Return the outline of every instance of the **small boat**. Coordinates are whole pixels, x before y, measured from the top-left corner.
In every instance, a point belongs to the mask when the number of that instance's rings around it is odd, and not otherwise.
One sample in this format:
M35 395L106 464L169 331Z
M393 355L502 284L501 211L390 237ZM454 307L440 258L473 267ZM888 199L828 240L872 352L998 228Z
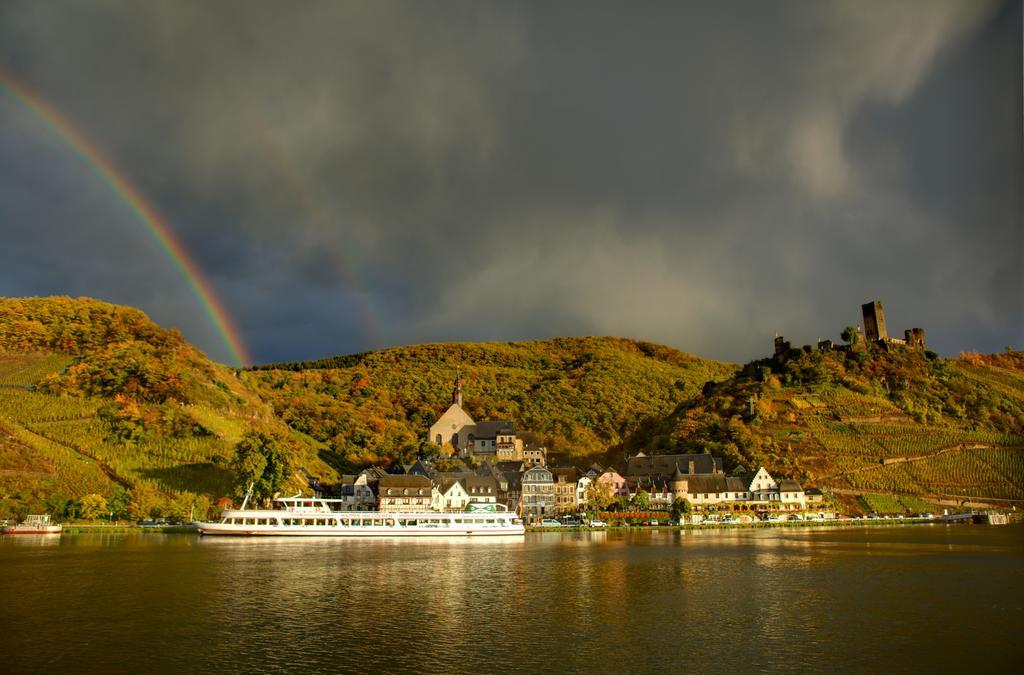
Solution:
M62 526L58 524L50 524L50 515L28 515L22 523L3 527L0 531L4 534L60 534L62 530Z

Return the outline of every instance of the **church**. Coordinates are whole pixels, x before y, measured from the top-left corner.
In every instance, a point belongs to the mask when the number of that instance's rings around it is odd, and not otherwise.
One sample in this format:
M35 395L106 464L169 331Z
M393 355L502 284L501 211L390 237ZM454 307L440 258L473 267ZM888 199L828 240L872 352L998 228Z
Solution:
M460 374L455 380L452 396L452 403L430 428L428 435L428 439L446 449L450 447L453 454L463 458L471 456L492 458L496 461L523 461L525 457L525 439L517 430L514 422L509 420L476 422L462 407L462 383Z

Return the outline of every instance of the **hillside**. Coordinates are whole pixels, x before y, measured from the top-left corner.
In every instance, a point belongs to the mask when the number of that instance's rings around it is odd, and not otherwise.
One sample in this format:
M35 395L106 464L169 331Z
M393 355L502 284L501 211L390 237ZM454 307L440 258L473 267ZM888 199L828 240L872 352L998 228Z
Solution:
M556 458L580 463L621 458L620 446L625 438L698 395L706 382L728 378L738 370L734 365L699 359L671 348L640 341L602 337L502 343L454 343L404 347L319 361L265 366L245 373L242 379L253 386L287 424L333 447L341 466L359 467L373 463L412 459L425 439L428 428L451 402L452 383L458 371L462 374L465 408L474 419L512 419L522 429L534 432Z
M902 495L940 500L1022 502L1024 498L1024 353L1018 351L988 356L973 354L945 360L930 352L894 348L890 351L862 346L851 351L799 352L783 362L768 359L750 363L734 378L708 389L703 397L680 404L669 416L626 439L629 451L663 452L671 449L708 450L726 457L727 466L763 464L775 473L831 488L840 496ZM749 416L752 397L754 417Z
M31 511L79 514L84 496L100 495L111 511L136 518L158 513L183 515L238 492L236 445L256 432L274 439L286 459L285 488L304 488L308 472L330 482L343 472L409 460L437 449L425 441L428 428L450 403L453 378L461 371L465 408L476 419L512 419L548 447L553 461L583 466L595 460L618 465L626 453L709 452L725 457L727 468L764 465L774 474L830 488L842 499L907 505L952 500L1024 504L1024 352L944 358L923 350L865 347L833 351L794 350L783 359L764 359L740 366L701 359L657 344L617 338L564 338L531 342L434 344L396 348L309 362L276 364L240 371L212 362L175 332L157 326L142 312L85 298L0 299L0 518Z
M92 300L61 298L0 299L0 518L29 510L61 513L86 495L103 496L110 508L135 517L148 517L149 512L187 515L194 503L200 513L216 498L236 495L236 478L230 468L235 444L250 430L257 429L288 439L294 453L293 464L329 478L333 471L319 460L317 444L286 428L254 391L241 382L232 369L212 362L174 331L158 327L142 311ZM291 481L299 487L305 482L297 472Z

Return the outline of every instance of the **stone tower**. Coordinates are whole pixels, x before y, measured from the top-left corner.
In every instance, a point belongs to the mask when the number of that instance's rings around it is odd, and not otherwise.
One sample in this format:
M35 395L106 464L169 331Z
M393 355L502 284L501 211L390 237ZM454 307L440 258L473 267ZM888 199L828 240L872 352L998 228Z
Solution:
M883 308L881 301L875 301L862 305L862 309L864 321L865 336L867 341L871 342L879 340L884 340L888 338Z
M925 349L926 345L925 332L923 328L914 328L905 330L905 340L908 346L915 348Z
M670 487L672 492L675 496L675 498L686 495L688 491L688 481L686 477L679 468L678 464L676 464L675 471L671 479Z

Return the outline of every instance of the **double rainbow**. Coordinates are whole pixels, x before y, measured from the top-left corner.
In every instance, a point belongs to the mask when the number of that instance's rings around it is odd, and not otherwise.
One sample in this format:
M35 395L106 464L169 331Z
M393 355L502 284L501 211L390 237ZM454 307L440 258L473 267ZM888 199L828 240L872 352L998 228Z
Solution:
M234 322L201 269L170 228L165 219L125 174L116 167L97 145L92 142L46 101L0 69L0 92L8 92L12 98L45 123L60 141L82 159L136 216L179 271L223 342L235 365L242 366L252 363L250 354Z

